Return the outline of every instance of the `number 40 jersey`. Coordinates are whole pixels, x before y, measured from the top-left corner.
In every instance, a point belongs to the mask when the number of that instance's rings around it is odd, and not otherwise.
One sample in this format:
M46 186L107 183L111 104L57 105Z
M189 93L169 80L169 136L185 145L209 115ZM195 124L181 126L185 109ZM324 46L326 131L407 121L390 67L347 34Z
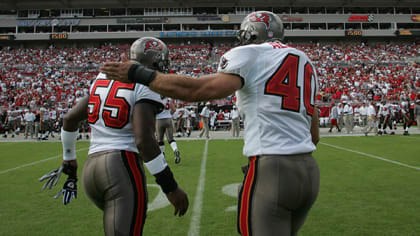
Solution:
M132 123L132 116L135 104L141 102L150 102L157 105L163 109L162 101L160 95L152 91L148 87L138 84L130 84L106 79L106 74L100 73L90 87L88 109L88 119L91 129L91 141L89 150L89 154L107 150L124 150L139 153L135 144L135 140Z
M243 152L244 156L267 155L286 155L312 152L316 149L310 133L311 123L318 86L316 72L309 58L301 51L277 42L268 42L270 43L254 44L237 47L226 53L220 60L218 71L231 74L235 74L241 77L243 81L243 87L236 92L238 109L245 118L244 147Z

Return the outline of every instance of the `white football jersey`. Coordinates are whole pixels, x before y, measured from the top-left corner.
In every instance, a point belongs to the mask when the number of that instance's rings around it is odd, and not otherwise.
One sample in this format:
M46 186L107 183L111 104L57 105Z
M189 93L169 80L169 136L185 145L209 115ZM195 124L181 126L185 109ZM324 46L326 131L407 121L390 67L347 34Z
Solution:
M100 73L90 87L90 91L88 109L88 119L91 129L91 138L89 154L107 150L124 150L139 153L135 142L135 138L132 123L132 116L135 104L142 100L150 100L161 104L162 102L160 95L152 91L148 87L138 84L132 84L122 83L117 81L107 80L105 74Z
M243 80L243 87L236 92L238 109L243 114L245 130L244 135L244 145L243 154L247 156L275 154L286 155L312 152L316 149L310 133L311 123L318 86L316 72L310 60L303 52L280 43L272 42L260 44L254 44L234 48L225 54L220 61L218 71L240 76Z
M172 118L171 111L171 107L172 99L167 97L164 97L162 100L164 107L163 111L156 115L156 119L163 119Z

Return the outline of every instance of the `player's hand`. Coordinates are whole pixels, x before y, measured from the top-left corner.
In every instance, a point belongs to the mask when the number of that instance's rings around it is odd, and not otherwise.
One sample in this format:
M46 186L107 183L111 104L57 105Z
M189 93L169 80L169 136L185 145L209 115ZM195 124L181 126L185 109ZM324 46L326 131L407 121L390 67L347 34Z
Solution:
M130 66L135 63L131 61L127 61L122 63L116 62L109 62L105 63L105 65L100 68L100 71L106 74L108 79L116 80L122 82L127 83L131 83L128 79L128 72L130 68Z
M187 211L189 204L188 197L187 195L182 189L178 187L176 190L170 193L166 194L166 195L168 199L175 208L175 210L174 215L183 216Z
M43 189L46 189L48 186L48 189L50 189L57 184L63 170L63 166L60 166L62 167L53 170L44 175L40 178L39 179L40 182L47 180L45 184L43 185Z
M58 198L62 193L63 195L63 204L66 205L70 203L73 198L77 198L77 178L69 176L65 183L64 183L63 187L54 197L54 198Z

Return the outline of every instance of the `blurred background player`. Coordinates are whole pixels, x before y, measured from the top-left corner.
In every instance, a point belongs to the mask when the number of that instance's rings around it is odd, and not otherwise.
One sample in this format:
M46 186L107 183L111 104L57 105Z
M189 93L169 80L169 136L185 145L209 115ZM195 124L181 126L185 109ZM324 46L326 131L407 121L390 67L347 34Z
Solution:
M44 103L44 106L40 108L40 120L41 118L40 126L40 130L41 130L40 134L41 136L37 138L40 140L48 140L48 132L50 129L50 113L48 109L48 104Z
M366 102L362 102L362 104L359 109L360 116L361 122L360 126L363 128L366 127L367 123L367 109Z
M412 111L414 111L413 114L415 120L416 118L417 126L417 127L420 131L420 99L418 99L417 98L416 103L414 106L414 110Z
M413 120L410 116L409 107L409 101L402 101L401 104L401 115L403 122L403 128L404 130L403 135L409 135L409 133L408 131L413 122Z
M163 100L164 107L163 111L157 114L156 116L157 134L159 146L162 153L166 152L165 151L164 137L166 133L167 140L171 147L174 153L175 159L175 163L179 163L181 160L180 153L176 142L174 139L173 131L172 114L175 110L174 104L172 99L167 97L162 97L162 102Z
M233 105L233 108L231 113L232 125L231 124L232 130L232 136L235 137L239 137L240 129L240 115L238 110L236 106L237 105Z
M147 197L146 181L142 161L152 175L156 176L156 181L161 187L168 199L175 207L175 215L183 216L188 209L188 199L183 190L179 188L167 163L163 154L160 150L155 137L155 117L163 108L160 95L141 85L129 84L108 80L105 74L100 73L92 84L89 95L82 98L76 106L66 114L61 135L63 147L63 172L69 175L60 193L64 193L63 204L68 204L77 194L77 166L75 146L80 121L87 119L92 129L92 135L87 160L82 171L82 182L85 192L89 198L104 214L103 218L105 235L142 235L147 209ZM157 69L164 65L160 63L164 58L167 46L160 40L150 37L145 37L135 41L132 45L130 51L130 59L135 61L144 63L148 60L154 60L150 67ZM119 108L117 114L112 114L112 102L119 101ZM39 179L42 180L54 178L54 173L51 177L47 175Z
M329 115L330 121L330 128L328 132L332 132L333 127L335 126L337 128L338 132L341 132L340 127L338 125L338 116L339 118L338 112L338 108L333 101L331 104L331 110Z
M353 108L350 102L344 101L343 102L344 106L343 111L344 118L344 122L347 134L352 133L353 129L354 122L353 113Z
M374 101L371 101L370 105L367 108L367 119L368 121L367 126L365 126L362 130L365 134L366 137L373 128L374 135L376 136L378 135L377 126L378 128L377 119L377 114L375 106Z
M209 126L210 108L210 102L206 102L206 103L201 112L200 115L203 128L200 133L198 137L201 138L204 134L207 139L209 139L210 138L209 133Z
M25 125L25 129L24 136L26 140L30 134L32 140L33 137L35 132L34 127L34 122L36 118L36 116L29 107L24 116Z

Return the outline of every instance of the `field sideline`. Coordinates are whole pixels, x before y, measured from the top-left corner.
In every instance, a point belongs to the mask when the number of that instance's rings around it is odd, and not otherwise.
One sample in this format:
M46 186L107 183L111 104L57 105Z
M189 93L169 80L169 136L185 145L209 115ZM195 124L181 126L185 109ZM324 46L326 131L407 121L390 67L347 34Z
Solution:
M321 172L321 187L318 200L299 235L420 235L420 200L420 156L419 147L420 135L403 136L402 135L375 137L323 137L314 156L318 161ZM148 174L149 210L143 235L236 235L236 189L243 177L239 167L245 165L247 161L241 154L243 140L226 138L203 140L179 140L178 144L182 157L182 162L178 165L173 164L173 154L169 151L167 159L177 178L180 185L189 195L190 207L185 217L172 217L173 209L160 192L152 177ZM79 181L79 197L68 206L63 206L60 200L52 198L64 182L64 177L53 190L44 191L37 179L46 172L58 166L61 158L61 144L57 142L0 142L0 189L1 193L0 198L0 235L103 235L101 212L93 206L86 197ZM79 176L87 154L88 142L78 142ZM165 150L171 150L168 145Z

